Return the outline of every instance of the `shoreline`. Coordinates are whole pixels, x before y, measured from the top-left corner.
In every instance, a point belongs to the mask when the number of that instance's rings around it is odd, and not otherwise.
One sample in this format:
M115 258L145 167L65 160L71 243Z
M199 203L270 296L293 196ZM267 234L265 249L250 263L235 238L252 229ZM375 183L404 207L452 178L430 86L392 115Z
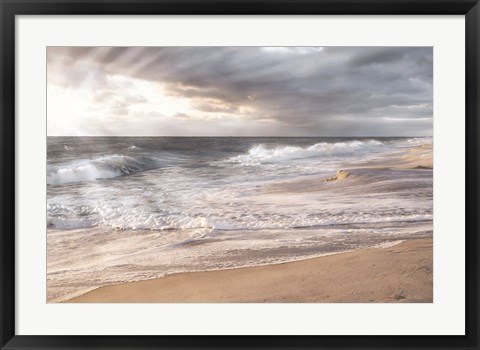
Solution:
M66 303L226 303L305 303L313 302L328 303L429 303L433 302L433 238L420 238L407 240L396 245L382 248L372 248L329 255L293 262L242 268L210 271L178 273L159 278L118 284L101 287L77 297L64 301Z

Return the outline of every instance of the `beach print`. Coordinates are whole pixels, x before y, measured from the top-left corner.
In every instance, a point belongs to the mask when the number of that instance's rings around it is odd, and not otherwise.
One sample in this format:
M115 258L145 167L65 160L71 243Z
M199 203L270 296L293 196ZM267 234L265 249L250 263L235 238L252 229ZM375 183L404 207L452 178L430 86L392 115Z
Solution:
M47 302L126 302L187 302L252 303L351 302L374 303L433 302L433 172L432 49L419 47L48 47L47 52L47 190L46 213L47 256Z

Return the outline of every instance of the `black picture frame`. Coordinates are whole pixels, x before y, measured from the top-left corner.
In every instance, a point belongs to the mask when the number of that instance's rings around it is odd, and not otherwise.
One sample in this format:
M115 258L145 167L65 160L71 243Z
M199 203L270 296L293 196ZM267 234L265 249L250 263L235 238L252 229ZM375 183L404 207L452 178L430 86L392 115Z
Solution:
M0 176L1 189L0 232L1 257L0 262L0 349L100 348L138 349L145 348L174 349L196 348L201 349L238 349L242 348L261 349L302 349L307 348L340 349L378 348L387 349L479 349L478 319L479 309L479 272L478 253L480 249L478 237L478 181L479 131L478 125L480 92L479 85L480 5L477 0L272 0L243 1L221 0L91 0L0 0L1 40L0 51L1 111ZM294 15L320 14L327 15L413 15L465 15L466 61L466 113L465 117L466 157L466 231L466 306L466 336L143 336L31 336L15 334L15 80L15 15L141 15L174 14L217 15L224 14L247 15Z

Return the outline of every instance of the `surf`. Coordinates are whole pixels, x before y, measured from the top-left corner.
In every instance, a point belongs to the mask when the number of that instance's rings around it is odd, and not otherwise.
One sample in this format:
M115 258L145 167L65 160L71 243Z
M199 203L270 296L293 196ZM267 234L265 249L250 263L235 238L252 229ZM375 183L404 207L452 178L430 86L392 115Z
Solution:
M160 162L156 159L145 157L134 157L123 155L117 155L115 154L88 159L84 159L50 167L50 169L47 174L47 185L60 185L70 183L94 181L102 179L109 179L132 174L138 173L143 171L150 170L160 167Z
M369 140L365 141L353 140L354 141L332 143L324 142L317 143L310 146L303 147L299 146L284 145L272 147L264 144L259 144L252 147L244 154L229 158L226 162L237 163L253 164L260 163L265 163L286 162L291 160L306 159L324 155L333 156L346 155L361 151L371 150L383 146L383 142L375 140Z

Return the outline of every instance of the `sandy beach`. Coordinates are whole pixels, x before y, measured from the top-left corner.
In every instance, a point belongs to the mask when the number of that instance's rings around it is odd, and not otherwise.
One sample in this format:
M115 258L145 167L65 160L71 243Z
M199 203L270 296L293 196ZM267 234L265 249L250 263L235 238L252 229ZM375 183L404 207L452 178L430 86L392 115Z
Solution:
M267 302L271 303L294 302L399 303L406 302L431 303L433 299L432 239L412 239L391 247L362 250L332 255L296 262L265 266L205 272L182 273L156 279L106 286L67 301L82 303L103 303L140 302L147 303L170 302L226 302L234 303Z

